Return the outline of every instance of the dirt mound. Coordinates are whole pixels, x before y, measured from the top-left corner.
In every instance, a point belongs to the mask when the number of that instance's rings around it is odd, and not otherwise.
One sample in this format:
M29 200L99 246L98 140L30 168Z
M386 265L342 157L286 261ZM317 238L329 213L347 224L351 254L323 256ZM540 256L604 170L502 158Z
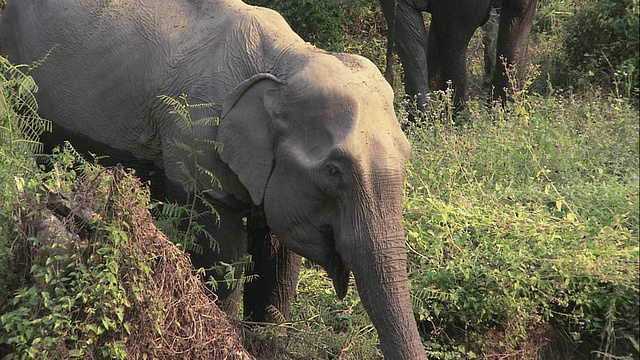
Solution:
M72 189L52 191L56 184L49 183L37 197L41 200L21 204L19 214L22 223L21 236L16 240L11 268L12 291L0 297L0 304L15 304L7 316L15 316L20 307L31 306L29 310L37 317L50 319L53 313L65 320L38 335L40 339L28 345L57 359L80 355L84 359L110 357L168 359L253 359L243 347L237 330L209 296L201 280L193 274L190 258L155 227L149 209L148 190L134 177L117 167L99 169L75 182ZM36 288L30 305L16 300L9 295L26 288ZM46 305L56 300L52 296L69 298L69 308L64 310ZM14 341L14 346L0 345L0 353L20 353L25 350ZM100 279L100 283L78 285L87 279ZM12 335L6 327L7 334L0 334L11 345ZM46 269L43 276L33 269ZM54 295L39 296L45 293Z

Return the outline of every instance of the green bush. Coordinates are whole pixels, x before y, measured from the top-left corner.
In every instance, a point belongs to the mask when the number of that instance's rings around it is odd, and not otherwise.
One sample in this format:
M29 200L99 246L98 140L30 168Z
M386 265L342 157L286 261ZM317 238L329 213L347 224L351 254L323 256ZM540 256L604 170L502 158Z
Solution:
M428 130L415 128L410 134L413 150L408 173L405 198L405 223L410 251L411 278L414 282L414 306L432 351L446 343L453 349L465 339L476 353L490 354L522 353L532 358L535 354L526 352L540 347L538 334L550 326L567 329L576 343L584 343L589 350L618 355L638 352L638 207L638 113L624 100L588 98L580 99L546 98L530 95L520 97L504 111L497 109L471 108L473 123L461 128L452 128L449 121L438 121Z
M384 53L384 47L379 36L381 29L383 37L386 29L378 3L364 0L351 1L345 0L326 0L321 1L307 0L284 1L278 0L250 0L246 3L270 8L279 12L287 21L295 32L307 41L325 50L344 52L342 51L356 52L377 61L378 57Z
M326 49L333 49L343 47L342 36L342 32L345 26L350 24L350 20L347 16L347 12L343 11L348 2L343 0L320 1L308 0L285 1L273 0L252 0L247 2L254 5L270 8L279 12L287 21L296 33L300 35L305 40Z
M559 46L543 55L548 61L537 62L543 67L543 74L547 74L554 87L567 88L571 86L577 89L596 86L609 90L613 89L628 97L637 96L640 85L639 67L640 63L640 43L639 39L640 19L638 0L609 1L605 0L589 1L571 0L573 1L541 2L534 26L534 32L538 32L542 39L551 40L551 44L555 44Z
M0 268L7 270L14 256L9 251L18 232L16 225L21 221L15 211L16 205L20 203L19 198L23 192L34 191L35 183L39 182L40 176L38 172L33 153L40 150L39 136L45 131L50 130L51 124L38 116L35 95L38 89L32 77L22 73L20 68L9 63L5 58L0 56L0 165L0 221ZM15 279L8 275L0 278L0 304L6 300L7 292Z

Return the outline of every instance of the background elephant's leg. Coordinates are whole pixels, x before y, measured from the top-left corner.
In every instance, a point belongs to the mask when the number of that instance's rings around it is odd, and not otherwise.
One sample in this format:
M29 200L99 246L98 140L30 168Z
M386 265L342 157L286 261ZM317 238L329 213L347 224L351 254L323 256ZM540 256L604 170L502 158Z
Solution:
M247 229L249 236L249 252L252 256L254 263L253 273L259 277L244 285L244 317L259 322L278 322L281 317L288 318L290 310L290 303L294 296L301 264L301 257L288 250L273 237L262 212L256 209L247 219ZM278 311L274 313L270 308Z
M438 60L432 60L437 68L433 67L434 73L430 78L430 83L436 86L433 90L447 90L450 86L453 90L453 99L455 111L459 111L465 107L468 96L467 55L467 48L471 35L466 39L457 39L458 43L448 40L452 34L439 34L434 28L434 35L429 38L433 40L428 48L437 47ZM431 65L428 70L431 71L432 67ZM450 80L451 85L447 84Z
M537 0L515 0L513 1L504 1L502 5L500 19L500 25L497 43L497 56L496 67L494 71L494 76L491 84L494 90L494 99L502 99L502 103L505 104L507 100L507 95L505 89L511 88L511 83L506 73L502 58L503 58L508 67L515 65L515 82L519 88L524 82L526 74L526 62L529 37L536 9Z
M454 105L456 110L464 109L468 95L467 56L467 48L470 40L476 30L488 20L490 8L490 0L461 1L431 1L430 6L432 20L430 30L433 34L433 40L438 49L440 68L440 89L444 91L447 87L446 81L451 80L454 91Z
M433 91L441 89L443 85L442 84L440 62L440 56L437 44L434 35L433 31L429 31L427 46L427 63L429 82L429 89Z
M387 81L393 86L393 74L394 52L395 26L395 18L396 14L397 0L380 0L381 7L387 26L387 41L386 62L386 66L384 76Z
M427 32L425 27L421 9L417 9L406 3L405 0L399 0L396 11L395 30L395 44L401 61L403 65L405 76L405 92L412 99L416 99L416 107L420 112L425 112L427 103L427 94L429 90L428 84L427 61Z
M492 6L490 13L489 20L482 26L483 34L484 60L484 67L483 88L488 94L491 90L491 83L496 65L496 54L500 17L500 8Z

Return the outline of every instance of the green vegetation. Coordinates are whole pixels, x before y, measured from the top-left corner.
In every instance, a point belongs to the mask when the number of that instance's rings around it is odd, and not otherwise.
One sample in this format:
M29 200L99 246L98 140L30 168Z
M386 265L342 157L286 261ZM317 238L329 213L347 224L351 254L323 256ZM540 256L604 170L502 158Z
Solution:
M5 59L0 56L0 145L0 161L3 165L0 169L0 265L3 269L8 269L10 265L10 252L12 241L18 234L15 224L19 223L20 219L15 210L20 203L20 191L33 191L34 185L40 179L34 174L35 160L29 155L40 149L38 139L42 132L50 129L50 123L38 116L36 100L33 94L38 89L31 77L23 75L19 68L12 65ZM4 302L10 285L13 280L10 276L0 281L0 302Z
M413 148L405 188L404 211L414 309L428 354L435 359L503 358L508 359L563 358L631 359L640 356L639 194L638 43L638 0L598 1L567 0L540 3L530 45L530 80L527 88L513 95L514 101L505 108L487 108L482 101L481 40L474 38L470 47L471 121L463 126L450 125L448 94L438 94L428 125L406 129ZM131 312L138 300L139 282L155 273L142 257L130 257L132 244L121 247L134 219L95 224L106 240L86 253L87 246L74 248L69 259L56 250L67 243L46 243L31 233L23 243L54 255L51 260L35 258L27 277L33 281L29 287L17 287L23 278L12 272L0 280L0 353L16 348L25 358L58 354L123 357L137 332ZM34 83L1 59L0 99L0 267L14 269L16 241L24 231L19 224L24 216L41 216L44 207L25 207L25 198L40 199L34 204L46 204L41 185L67 195L73 179L101 179L99 185L109 187L114 182L96 175L99 171L82 162L82 175L68 151L57 155L56 171L43 178L32 155L37 137L49 124L35 116ZM255 327L245 333L250 350L269 348L275 359L381 359L376 334L353 287L344 300L337 300L330 281L319 268L303 267L291 319L271 326ZM305 39L328 49L364 54L384 69L384 23L376 3L361 1L298 1L290 2L253 2L279 9ZM129 213L149 206L138 195L120 194L137 205L116 211ZM160 308L144 303L152 311L146 315L148 329L157 329ZM402 99L401 68L397 66L396 97ZM403 122L409 109L398 100L398 114ZM140 279L132 282L121 281L123 274L134 274ZM116 202L101 197L102 204ZM185 110L179 102L173 110ZM85 295L101 301L84 300Z
M37 165L33 153L40 150L38 136L51 125L38 116L34 93L38 90L32 79L0 56L0 160L3 165L0 169L0 264L4 271L0 283L0 355L3 359L132 358L174 359L188 354L191 359L229 358L247 359L235 329L207 295L201 281L192 274L192 266L186 254L175 247L153 224L148 190L136 178L119 167L104 168L82 159L69 144L45 158L50 160L50 171L45 173Z
M282 1L278 0L248 0L247 3L276 10L285 18L294 31L304 39L320 48L331 51L348 52L359 54L373 60L377 63L383 64L386 47L386 26L378 1L325 0L321 1L307 0Z
M532 359L540 344L540 335L553 327L563 328L570 340L589 349L625 355L637 351L638 322L638 112L622 99L544 97L529 94L505 110L472 108L473 124L455 130L447 122L434 124L429 130L413 129L410 133L413 150L406 187L405 216L415 300L414 307L425 326L429 347L437 353L448 338L459 336L476 354L520 354Z
M640 83L639 69L640 57L638 50L640 43L638 33L640 26L639 5L638 0L627 0L615 1L599 0L595 1L565 0L541 6L533 28L541 39L556 48L552 49L541 48L538 50L554 50L542 55L542 65L548 74L548 80L557 88L573 88L583 90L595 87L602 87L609 91L616 91L625 97L636 96Z

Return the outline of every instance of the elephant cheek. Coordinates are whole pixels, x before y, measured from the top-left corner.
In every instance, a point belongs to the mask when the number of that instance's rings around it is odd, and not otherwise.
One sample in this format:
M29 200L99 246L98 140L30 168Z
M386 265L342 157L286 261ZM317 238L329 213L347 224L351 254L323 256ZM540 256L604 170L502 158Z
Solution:
M331 220L334 216L336 210L330 206L325 207L314 204L315 206L303 205L299 202L300 196L296 200L290 197L284 198L278 195L294 193L297 186L288 186L286 192L278 188L277 184L282 185L285 181L270 181L265 194L264 208L268 223L274 233L287 248L322 266L332 280L337 295L341 300L345 297L348 290L349 280L351 272L350 266L345 262L336 249L336 240ZM315 209L310 213L305 213L302 209ZM316 219L315 225L310 219ZM324 223L320 226L317 222Z

